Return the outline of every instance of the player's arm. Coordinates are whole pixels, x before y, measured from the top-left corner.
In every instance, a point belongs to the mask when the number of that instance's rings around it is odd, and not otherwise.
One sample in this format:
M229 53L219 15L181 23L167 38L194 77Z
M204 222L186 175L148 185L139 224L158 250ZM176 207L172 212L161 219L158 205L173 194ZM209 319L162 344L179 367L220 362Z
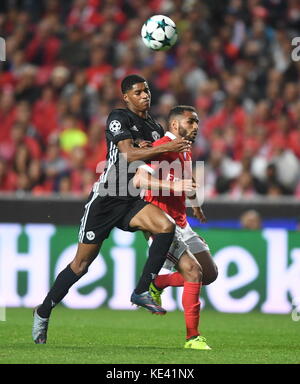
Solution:
M109 116L107 121L106 136L115 145L118 147L119 151L125 155L128 162L132 162L141 160L145 161L167 152L181 152L190 150L190 142L180 138L156 147L141 147L139 148L135 147L132 135L130 131L130 122L127 115L123 111L114 110Z
M195 190L192 180L181 180L177 181L161 180L157 178L152 175L152 170L148 165L139 167L133 179L133 185L137 188L148 190L167 190L175 192L191 192Z
M198 207L192 206L194 216L201 222L204 223L208 222L207 221L207 219L201 207Z
M134 147L134 143L132 139L126 139L118 142L117 146L120 151L127 156L127 161L132 162L140 160L145 161L167 152L182 152L190 150L190 142L184 139L180 138L167 143L163 144L159 146L151 147L138 148Z
M188 195L187 194L187 198L192 201L193 201L192 208L194 216L201 222L204 223L208 222L207 221L207 219L201 207L200 206L195 204L195 199L197 202L197 197L196 193ZM196 182L193 176L192 177L193 184L196 185ZM198 202L197 203L198 205Z

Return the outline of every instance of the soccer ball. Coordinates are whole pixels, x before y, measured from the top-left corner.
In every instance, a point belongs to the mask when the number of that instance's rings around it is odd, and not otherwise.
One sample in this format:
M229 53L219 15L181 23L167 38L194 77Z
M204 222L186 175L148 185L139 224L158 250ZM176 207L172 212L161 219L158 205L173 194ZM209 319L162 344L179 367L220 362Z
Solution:
M168 17L163 15L156 15L149 18L144 24L141 31L141 35L144 43L147 47L153 50L167 50L171 48L175 44L177 40L177 31L175 23Z

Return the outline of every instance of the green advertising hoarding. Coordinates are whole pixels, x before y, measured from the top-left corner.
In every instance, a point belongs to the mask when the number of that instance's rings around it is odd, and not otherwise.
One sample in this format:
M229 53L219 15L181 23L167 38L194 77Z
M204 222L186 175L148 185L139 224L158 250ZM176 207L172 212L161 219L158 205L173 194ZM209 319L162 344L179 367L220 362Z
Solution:
M225 312L246 312L257 310L266 313L289 313L300 304L300 233L281 229L266 229L261 231L227 230L211 230L201 231L201 236L205 238L210 247L219 271L218 279L208 287L203 287L201 296L202 306ZM57 275L72 259L76 253L78 228L74 226L57 226L50 224L30 224L24 225L2 223L0 229L0 306L17 307L33 307L41 302ZM69 308L96 308L107 306L113 309L133 309L129 299L147 257L147 244L141 232L130 233L115 229L107 241L103 244L100 254L90 267L89 272L72 287L62 303ZM163 296L164 307L169 311L181 308L181 300L182 288L167 288Z

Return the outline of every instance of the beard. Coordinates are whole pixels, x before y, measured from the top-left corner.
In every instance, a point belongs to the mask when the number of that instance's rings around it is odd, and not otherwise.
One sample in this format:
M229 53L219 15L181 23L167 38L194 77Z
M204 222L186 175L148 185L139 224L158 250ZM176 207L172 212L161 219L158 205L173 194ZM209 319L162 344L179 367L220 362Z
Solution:
M194 135L190 136L186 136L185 139L191 141L193 144L195 142L196 136L197 135L193 136Z
M187 130L180 124L179 123L179 128L178 133L179 131L180 136L187 140L192 141L190 142L194 143L197 135L195 134L189 134L188 136Z

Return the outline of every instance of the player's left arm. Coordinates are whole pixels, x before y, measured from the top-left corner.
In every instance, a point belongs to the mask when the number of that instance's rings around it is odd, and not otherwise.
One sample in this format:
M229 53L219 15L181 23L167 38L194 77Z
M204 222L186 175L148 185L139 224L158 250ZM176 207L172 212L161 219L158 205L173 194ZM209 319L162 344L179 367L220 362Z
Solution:
M175 181L163 180L159 179L152 175L153 171L151 167L147 165L139 167L133 179L133 184L136 188L140 188L146 190L168 190L174 192L191 192L195 191L195 187L191 179L187 180L181 180Z
M192 207L194 216L202 223L206 223L207 221L207 219L201 207L193 207L195 206Z
M202 223L206 223L207 221L207 219L202 209L203 208L198 205L192 204L192 208L194 216ZM188 199L193 201L197 200L197 196L195 192L194 194L187 196ZM196 182L193 176L192 177L193 184L196 185Z

